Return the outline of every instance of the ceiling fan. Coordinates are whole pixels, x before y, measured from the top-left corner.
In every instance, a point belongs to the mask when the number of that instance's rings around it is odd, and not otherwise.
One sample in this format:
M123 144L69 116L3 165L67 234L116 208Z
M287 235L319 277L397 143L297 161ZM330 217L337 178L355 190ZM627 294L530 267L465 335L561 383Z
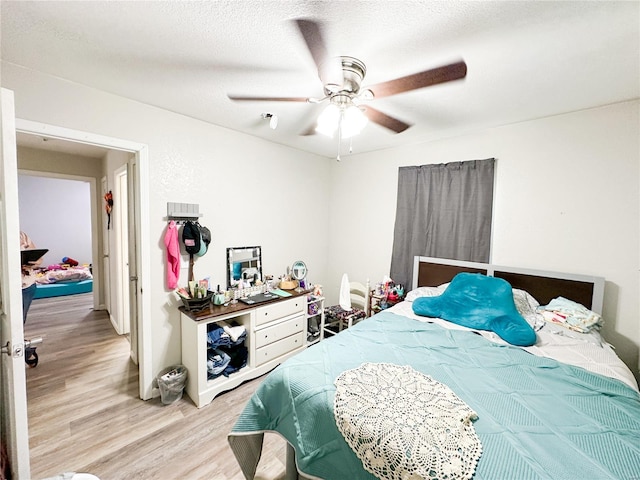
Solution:
M307 19L296 19L295 23L303 37L317 67L319 76L324 88L324 98L304 97L264 97L227 95L233 101L275 101L320 103L328 100L330 105L335 106L334 110L344 113L353 106L362 112L370 120L396 133L401 133L412 125L361 103L378 98L382 98L409 91L464 78L467 72L467 67L464 61L460 61L377 84L361 88L366 72L366 65L361 61L350 56L330 57L324 40L321 23ZM318 127L314 130L320 130L322 117L321 113ZM302 134L314 134L313 129Z

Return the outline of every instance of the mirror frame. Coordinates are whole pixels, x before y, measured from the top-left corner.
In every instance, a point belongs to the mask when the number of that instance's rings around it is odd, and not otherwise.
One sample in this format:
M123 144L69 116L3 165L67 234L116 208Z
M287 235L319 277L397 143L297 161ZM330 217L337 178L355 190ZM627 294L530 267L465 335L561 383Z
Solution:
M250 281L252 286L254 286L256 280L264 281L262 269L262 263L261 246L247 246L245 247L227 247L227 290L240 288L239 287L240 280L234 279L233 271L234 271L234 263L249 263L245 268L255 268L257 271L257 277Z
M300 260L296 260L292 265L291 270L291 274L292 278L299 281L305 279L308 273L308 269L305 262L304 262ZM296 270L298 270L303 267L304 269L304 273L302 276L298 276L296 272ZM297 266L298 268L295 267Z
M305 262L300 260L298 260L293 262L291 269L291 278L292 278L298 281L298 285L295 289L296 292L300 293L304 291L306 287L306 283L305 280L308 274L308 268ZM302 275L297 274L302 269Z

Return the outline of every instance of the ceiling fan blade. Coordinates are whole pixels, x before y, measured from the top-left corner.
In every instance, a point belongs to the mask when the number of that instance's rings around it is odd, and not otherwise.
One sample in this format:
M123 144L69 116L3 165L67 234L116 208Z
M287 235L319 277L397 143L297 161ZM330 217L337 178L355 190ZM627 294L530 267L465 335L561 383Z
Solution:
M397 133L400 133L412 126L396 118L390 116L378 110L372 108L366 105L364 112L369 120L378 124Z
M228 98L235 101L271 101L300 102L309 102L309 97L260 97L240 96L228 95Z
M324 85L336 85L341 86L343 82L343 77L341 61L338 57L330 57L323 34L321 24L315 21L307 19L296 19L295 21L298 28L304 39L310 53L317 68L320 79Z
M375 98L380 98L408 91L422 88L434 85L464 78L467 73L467 67L465 61L462 61L432 69L374 85L367 88L373 92Z

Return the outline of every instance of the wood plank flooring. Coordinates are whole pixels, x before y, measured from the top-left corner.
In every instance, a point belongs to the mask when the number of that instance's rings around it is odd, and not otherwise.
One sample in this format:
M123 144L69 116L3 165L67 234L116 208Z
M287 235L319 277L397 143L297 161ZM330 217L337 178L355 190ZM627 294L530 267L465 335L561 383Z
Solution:
M138 370L129 357L129 344L126 337L115 334L106 312L92 310L92 293L79 295L34 300L25 327L25 338L44 337L44 342L38 346L39 364L34 368L27 368L27 385L31 471L33 479L42 479L68 472L85 472L94 474L102 480L139 479L176 479L243 480L243 476L228 445L226 437L243 407L262 379L255 379L219 396L208 406L198 410L185 393L182 399L172 405L163 405L159 398L143 402L138 395ZM284 478L285 442L275 434L267 434L262 458L256 480L275 480Z

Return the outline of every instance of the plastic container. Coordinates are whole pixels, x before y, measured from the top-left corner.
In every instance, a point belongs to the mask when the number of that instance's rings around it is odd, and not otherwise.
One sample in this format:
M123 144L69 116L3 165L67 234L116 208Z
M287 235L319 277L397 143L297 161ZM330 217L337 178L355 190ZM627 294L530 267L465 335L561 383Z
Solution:
M176 365L164 369L156 378L160 393L162 403L166 405L174 403L182 398L184 388L186 384L187 376L187 370L185 366L181 365Z

